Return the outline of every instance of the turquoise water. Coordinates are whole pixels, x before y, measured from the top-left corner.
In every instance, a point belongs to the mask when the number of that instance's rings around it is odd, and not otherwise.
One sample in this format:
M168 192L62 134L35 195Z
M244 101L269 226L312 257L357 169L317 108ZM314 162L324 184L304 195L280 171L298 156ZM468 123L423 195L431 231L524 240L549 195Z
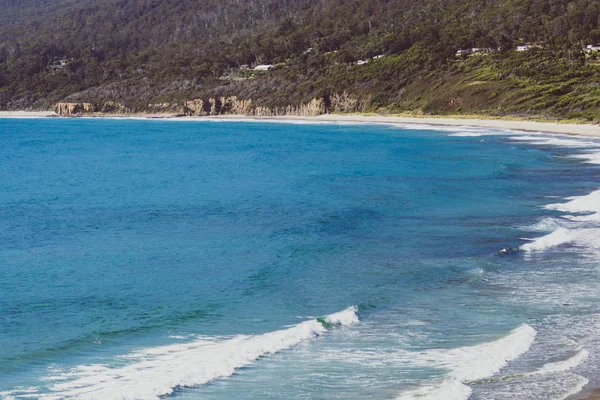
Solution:
M600 142L555 136L460 128L443 130L417 126L296 124L244 122L59 119L0 119L0 399L151 399L166 395L183 399L279 398L408 399L562 399L598 384L600 277L600 169L597 164Z

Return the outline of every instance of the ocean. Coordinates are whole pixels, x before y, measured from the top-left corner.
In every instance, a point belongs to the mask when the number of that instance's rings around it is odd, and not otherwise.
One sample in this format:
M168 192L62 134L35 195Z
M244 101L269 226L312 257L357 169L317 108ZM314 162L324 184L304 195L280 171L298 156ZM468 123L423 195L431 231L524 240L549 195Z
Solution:
M289 123L246 121L43 119L0 119L0 399L345 399L459 400L508 399L572 399L575 394L600 385L600 140L490 129L396 125Z

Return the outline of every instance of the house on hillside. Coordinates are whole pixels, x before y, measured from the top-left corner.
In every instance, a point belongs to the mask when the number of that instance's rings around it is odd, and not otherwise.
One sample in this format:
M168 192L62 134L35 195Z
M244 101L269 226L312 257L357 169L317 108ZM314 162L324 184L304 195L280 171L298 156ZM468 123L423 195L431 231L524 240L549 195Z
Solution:
M382 54L380 55L374 56L373 59L375 59L373 60L382 58L385 56Z
M68 66L68 65L70 61L66 56L61 57L57 57L55 56L51 65L50 64L50 69L55 71L57 70L61 70Z
M239 70L249 70L249 65L245 64L243 64L239 66Z
M262 64L254 67L254 71L266 71L270 70L273 66L268 64Z
M368 60L358 60L357 63L357 65L364 65L368 63Z
M469 49L460 49L456 52L456 56L458 57L467 55L471 53L471 50Z
M486 54L493 53L495 50L491 48L472 48L471 51L471 53L476 54Z
M526 44L517 46L516 50L520 52L524 52L529 51L535 49L539 49L543 47L543 45L542 44L534 43L528 43Z
M600 52L600 45L592 45L590 44L589 46L588 44L584 50L586 52Z

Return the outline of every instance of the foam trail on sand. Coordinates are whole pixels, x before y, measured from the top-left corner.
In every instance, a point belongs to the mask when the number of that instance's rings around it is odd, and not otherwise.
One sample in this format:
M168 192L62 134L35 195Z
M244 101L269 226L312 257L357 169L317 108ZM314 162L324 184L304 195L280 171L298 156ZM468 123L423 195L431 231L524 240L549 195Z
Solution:
M590 381L586 378L582 376L574 374L572 374L573 377L575 381L573 386L570 391L564 394L562 398L556 399L557 400L564 400L575 394L580 393L583 389L589 382Z
M411 358L418 364L429 366L434 365L449 371L443 380L398 395L397 400L432 400L436 399L459 400L466 400L473 390L468 386L469 382L487 378L497 373L511 361L528 351L535 339L536 335L535 329L528 325L523 324L513 330L506 336L495 341L472 346L448 350L430 350L413 354Z
M289 328L260 335L241 335L226 339L210 338L205 337L189 342L144 349L120 358L127 361L125 366L113 367L102 365L80 366L64 373L46 378L54 383L49 387L49 393L40 394L38 398L49 399L158 399L171 393L177 388L200 385L219 378L230 376L239 368L252 363L261 356L272 354L291 347L305 340L324 334L328 330L319 320L315 319L302 322ZM340 326L358 323L355 306L323 318L328 324Z

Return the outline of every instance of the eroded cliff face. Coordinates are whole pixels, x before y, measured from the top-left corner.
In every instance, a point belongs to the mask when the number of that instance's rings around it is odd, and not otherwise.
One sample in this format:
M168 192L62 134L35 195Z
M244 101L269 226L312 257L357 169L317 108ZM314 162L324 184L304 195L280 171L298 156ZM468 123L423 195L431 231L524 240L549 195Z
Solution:
M183 109L183 114L187 115L202 116L210 116L227 114L253 116L314 116L324 114L326 111L323 99L314 99L308 103L297 106L277 107L273 108L261 106L256 106L251 99L239 99L235 96L223 97L203 99L196 99L185 102Z
M268 107L255 104L252 99L240 99L235 96L220 97L188 100L182 103L151 103L143 108L146 112L170 115L203 116L230 115L238 115L264 117L277 116L316 116L331 112L357 112L362 111L368 99L362 101L345 92L340 94L334 94L325 98L315 98L307 103L294 106L276 107ZM72 102L62 102L55 105L55 113L62 116L75 116L85 114L128 114L132 111L122 104L115 102L94 103Z
M222 97L203 99L196 99L185 102L183 109L183 114L200 116L229 114L240 115L252 115L253 108L253 104L252 100L245 100L239 99L235 96L231 96L229 97Z
M347 113L364 111L370 99L360 99L346 92L334 94L325 98L315 98L308 102L297 106L275 107L268 107L256 105L251 99L240 99L235 96L192 100L185 102L182 113L188 115L205 116L227 114L253 116L315 116L331 112L340 112Z
M57 115L64 116L75 116L85 114L99 113L122 114L126 114L130 112L130 109L119 103L115 102L106 102L97 104L78 102L60 102L55 105L54 110Z
M66 116L78 115L78 114L94 112L96 108L90 103L68 103L57 103L54 108L55 113L59 115Z

